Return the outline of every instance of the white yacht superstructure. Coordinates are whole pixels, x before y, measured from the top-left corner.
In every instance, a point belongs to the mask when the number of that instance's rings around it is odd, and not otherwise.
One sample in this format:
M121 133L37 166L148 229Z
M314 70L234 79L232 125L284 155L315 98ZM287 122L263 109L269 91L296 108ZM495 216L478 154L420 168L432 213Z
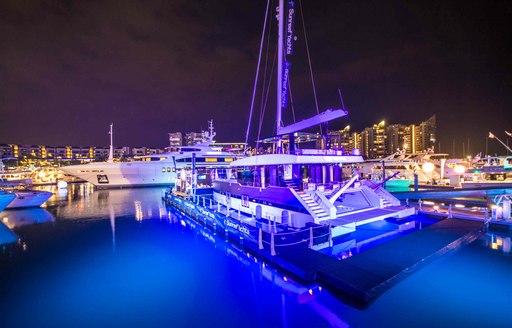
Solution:
M176 172L184 168L191 167L194 161L197 168L205 168L228 167L229 163L238 158L242 157L242 155L224 151L219 147L215 147L213 143L213 139L215 135L213 131L213 123L210 121L209 131L204 133L206 137L206 142L190 146L177 147L171 151L161 154L142 156L135 161L127 162L116 162L112 161L104 162L95 162L86 164L63 167L61 169L65 172L87 181L100 188L138 187L145 186L168 186L174 184L176 179ZM210 177L204 177L206 180Z

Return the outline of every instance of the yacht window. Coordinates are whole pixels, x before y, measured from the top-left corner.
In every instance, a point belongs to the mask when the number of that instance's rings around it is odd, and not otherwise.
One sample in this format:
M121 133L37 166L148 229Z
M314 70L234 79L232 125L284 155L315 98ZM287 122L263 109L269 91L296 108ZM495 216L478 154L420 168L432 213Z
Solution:
M162 171L164 174L166 170L165 167L162 167Z
M171 168L169 167L167 167L167 172L171 172Z
M249 197L245 195L242 195L241 198L241 205L244 207L248 208L250 207L249 204Z

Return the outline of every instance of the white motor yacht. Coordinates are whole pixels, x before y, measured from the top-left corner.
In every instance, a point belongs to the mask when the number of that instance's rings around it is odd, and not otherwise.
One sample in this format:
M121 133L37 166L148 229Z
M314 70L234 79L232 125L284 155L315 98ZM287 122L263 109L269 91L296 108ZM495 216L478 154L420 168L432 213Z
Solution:
M209 120L209 131L203 132L205 137L206 141L192 146L188 146L176 147L169 152L161 154L142 156L133 161L127 162L115 162L111 159L107 162L96 162L80 165L75 165L63 167L60 170L91 183L95 186L100 188L138 187L147 186L165 186L174 185L176 178L176 172L184 168L191 167L194 161L197 168L206 168L227 167L230 162L243 156L243 155L224 151L219 147L214 147L213 140L215 133L213 130L213 122Z

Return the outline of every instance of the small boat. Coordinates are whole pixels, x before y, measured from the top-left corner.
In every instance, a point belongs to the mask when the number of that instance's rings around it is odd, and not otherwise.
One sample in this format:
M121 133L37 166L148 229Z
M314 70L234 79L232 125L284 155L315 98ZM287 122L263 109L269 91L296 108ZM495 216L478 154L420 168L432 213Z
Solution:
M467 170L463 176L463 178L460 183L462 188L508 188L512 187L512 156L502 156L498 157L487 157L481 160L480 165L477 165L472 168Z
M46 191L34 190L30 189L26 189L22 187L3 187L4 192L12 194L15 198L7 205L6 209L15 209L24 208L39 207L45 203L53 194L53 193Z
M0 212L4 210L16 197L17 196L12 193L6 192L0 189Z
M4 168L4 163L5 157L4 159L0 158L0 184L21 185L32 185L33 182L32 177L32 172L15 169L8 169L6 163L5 165L7 169Z

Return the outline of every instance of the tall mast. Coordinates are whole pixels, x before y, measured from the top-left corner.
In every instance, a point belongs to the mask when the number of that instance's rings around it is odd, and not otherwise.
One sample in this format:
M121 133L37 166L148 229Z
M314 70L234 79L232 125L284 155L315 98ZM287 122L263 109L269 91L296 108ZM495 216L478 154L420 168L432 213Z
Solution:
M110 149L108 161L110 163L114 162L113 161L113 123L111 123L110 128L109 135L110 133Z
M277 80L277 105L276 124L277 134L282 127L282 93L282 89L283 57L283 46L284 42L283 31L284 14L285 10L284 4L284 0L279 0L278 23L278 42L277 46L278 54Z

